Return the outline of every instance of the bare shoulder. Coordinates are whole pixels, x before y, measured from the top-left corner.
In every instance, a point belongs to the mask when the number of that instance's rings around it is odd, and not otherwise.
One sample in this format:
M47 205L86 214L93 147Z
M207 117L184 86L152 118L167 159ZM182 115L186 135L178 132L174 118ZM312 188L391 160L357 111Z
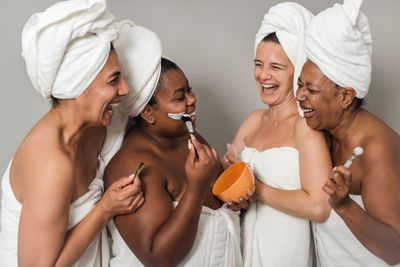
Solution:
M136 137L129 134L120 149L111 160L107 166L104 173L104 180L106 189L114 182L121 178L121 177L128 176L135 173L140 163L143 162L144 166L139 177L143 180L151 173L153 177L161 177L153 174L159 172L159 167L163 163L159 156L149 143L145 140Z
M268 110L265 110L262 109L254 111L248 115L241 125L238 131L237 132L234 140L233 143L240 144L237 146L241 147L243 146L247 137L252 135L258 128L261 124L263 117L267 114Z
M322 131L315 130L309 127L306 122L306 118L298 117L295 122L294 132L295 140L296 138L296 143L307 140L307 138L315 139L320 140L325 140L325 135Z
M23 204L24 198L29 198L41 195L53 200L62 199L67 200L72 198L73 190L75 181L74 178L74 163L68 155L53 147L49 146L43 146L38 149L33 150L26 147L25 151L14 158L13 165L10 174L10 178L16 187L16 195Z

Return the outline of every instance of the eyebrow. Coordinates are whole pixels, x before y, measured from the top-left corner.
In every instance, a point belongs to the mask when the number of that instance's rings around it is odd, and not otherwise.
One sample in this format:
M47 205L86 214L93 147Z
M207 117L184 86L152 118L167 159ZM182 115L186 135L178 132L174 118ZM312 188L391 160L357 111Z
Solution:
M182 88L175 89L173 93L174 96L180 93L185 91L186 89L182 87Z

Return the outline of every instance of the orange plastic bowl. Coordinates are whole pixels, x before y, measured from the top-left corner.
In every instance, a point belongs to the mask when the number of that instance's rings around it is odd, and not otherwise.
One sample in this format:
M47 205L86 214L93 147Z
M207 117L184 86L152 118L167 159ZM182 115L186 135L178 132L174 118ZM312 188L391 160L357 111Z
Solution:
M238 203L238 197L241 196L247 199L247 191L249 188L252 193L255 189L254 178L253 174L245 162L240 161L235 163L225 170L216 181L213 187L212 193L216 196L221 200L225 202L228 200Z

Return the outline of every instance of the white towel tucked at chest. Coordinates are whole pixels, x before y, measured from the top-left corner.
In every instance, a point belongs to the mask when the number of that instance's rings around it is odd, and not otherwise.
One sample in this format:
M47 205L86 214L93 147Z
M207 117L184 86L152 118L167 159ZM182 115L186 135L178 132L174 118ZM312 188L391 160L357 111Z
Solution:
M260 202L256 202L246 211L242 225L242 241L244 266L255 267L264 267L271 266L275 267L284 266L311 266L312 260L310 246L311 236L310 221L288 215ZM268 149L261 152L253 148L245 147L241 154L241 159L247 163L260 181L274 187L287 190L295 190L301 188L300 181L298 151L290 147L281 147Z
M384 261L373 254L363 246L353 234L338 214L333 209L328 219L323 223L312 223L316 248L317 260L317 266L327 267L346 266L374 267L389 266ZM364 209L364 207L361 195L349 195L353 200ZM400 264L394 265L399 267Z
M0 266L9 266L7 267L17 266L18 250L18 232L19 222L22 206L15 197L10 184L9 173L12 160L3 176L2 185L1 220L0 241ZM75 226L92 210L101 198L103 191L103 180L99 178L95 178L89 186L89 191L71 204L68 225L68 231ZM92 241L84 253L77 262L73 265L74 267L93 266L108 266L109 260L109 249L106 232L104 229ZM101 173L99 169L98 174Z
M224 207L214 210L203 206L200 218L195 241L193 246L190 252L178 266L197 267L238 267L243 266L240 248L240 220L238 214ZM115 226L114 222L110 222L109 227L112 237L112 257L110 263L110 267L123 267L128 266L133 267L140 266L144 266L135 256L126 244ZM175 207L178 204L174 202Z

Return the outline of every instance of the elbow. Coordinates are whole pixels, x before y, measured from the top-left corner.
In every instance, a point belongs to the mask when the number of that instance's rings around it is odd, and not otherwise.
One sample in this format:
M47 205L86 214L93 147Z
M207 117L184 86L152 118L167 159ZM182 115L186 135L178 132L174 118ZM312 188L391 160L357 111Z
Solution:
M390 255L385 255L380 258L385 261L388 265L392 266L396 265L400 263L400 256L398 253Z
M331 210L330 207L329 207L325 205L315 205L312 212L312 216L311 220L317 223L322 223L326 221L329 218Z

